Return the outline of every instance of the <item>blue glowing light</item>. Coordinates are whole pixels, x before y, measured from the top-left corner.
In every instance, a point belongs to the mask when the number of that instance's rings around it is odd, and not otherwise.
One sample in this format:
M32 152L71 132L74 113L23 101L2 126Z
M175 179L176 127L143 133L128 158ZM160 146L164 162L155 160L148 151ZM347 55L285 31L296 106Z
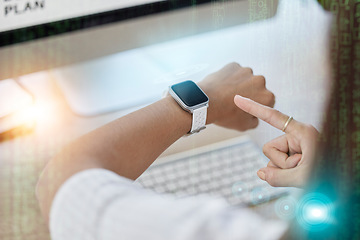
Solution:
M326 221L326 220L328 217L328 212L326 206L318 205L308 205L310 206L305 206L306 210L305 208L306 219L307 218L309 222L318 223Z
M320 231L324 229L333 223L333 205L329 198L323 194L317 193L311 193L306 195L301 198L298 204L296 216L297 219L300 224L301 225L308 230L313 231Z

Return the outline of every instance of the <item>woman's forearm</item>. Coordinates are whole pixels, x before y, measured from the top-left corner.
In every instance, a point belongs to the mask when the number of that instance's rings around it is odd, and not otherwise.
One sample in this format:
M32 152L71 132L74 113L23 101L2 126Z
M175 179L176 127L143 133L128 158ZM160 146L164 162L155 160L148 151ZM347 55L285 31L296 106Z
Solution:
M88 161L96 167L108 169L115 172L120 175L133 180L143 173L156 158L173 143L188 132L191 127L191 115L180 108L172 97L167 97L151 105L112 122L92 132L78 141L77 145L84 145L79 147L82 151L76 151L76 155L84 161Z
M37 194L42 206L42 211L45 217L49 214L51 203L58 189L68 178L76 173L86 169L95 168L102 168L107 169L127 178L135 179L143 173L153 162L159 155L178 139L189 131L191 127L191 115L180 108L172 97L167 97L155 103L112 122L82 137L69 145L60 153L50 161L41 176L37 188Z

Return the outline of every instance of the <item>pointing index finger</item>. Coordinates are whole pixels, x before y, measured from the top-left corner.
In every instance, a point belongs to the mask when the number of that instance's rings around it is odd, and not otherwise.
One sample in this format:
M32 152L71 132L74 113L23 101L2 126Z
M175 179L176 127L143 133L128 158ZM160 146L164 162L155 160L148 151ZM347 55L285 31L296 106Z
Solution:
M265 106L254 101L248 98L244 98L244 97L237 95L236 95L234 99L235 104L241 109L246 112L266 122L276 128L280 130L282 130L289 117L275 109ZM285 132L291 132L294 126L292 123L295 120L292 120L288 125L285 130Z

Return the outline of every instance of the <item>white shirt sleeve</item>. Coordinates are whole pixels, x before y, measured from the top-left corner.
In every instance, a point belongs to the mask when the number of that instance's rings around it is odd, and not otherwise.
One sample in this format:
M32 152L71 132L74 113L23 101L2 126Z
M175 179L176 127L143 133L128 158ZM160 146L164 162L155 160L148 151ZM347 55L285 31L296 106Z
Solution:
M244 209L236 209L227 204L224 200L202 196L179 199L175 199L167 195L161 195L142 188L131 181L107 170L101 169L91 169L76 174L66 181L59 190L52 205L50 216L50 231L53 240L126 240L151 239L162 240L200 240L204 239L208 240L217 239L221 240L244 239L278 239L286 229L286 224L274 221L266 221L248 210Z

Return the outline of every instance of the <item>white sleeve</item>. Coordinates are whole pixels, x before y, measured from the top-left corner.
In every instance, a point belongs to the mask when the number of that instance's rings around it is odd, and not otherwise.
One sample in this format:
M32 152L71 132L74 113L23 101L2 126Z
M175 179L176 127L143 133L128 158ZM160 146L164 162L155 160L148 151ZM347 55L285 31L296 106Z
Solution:
M50 212L50 231L53 240L120 240L136 240L145 239L150 240L154 239L159 240L200 240L205 239L209 240L216 239L227 240L238 239L278 239L286 229L286 224L281 222L265 221L258 216L246 209L234 209L223 200L203 196L179 199L176 200L166 195L160 195L142 188L131 181L107 170L101 169L91 169L76 174L63 184L56 195Z

